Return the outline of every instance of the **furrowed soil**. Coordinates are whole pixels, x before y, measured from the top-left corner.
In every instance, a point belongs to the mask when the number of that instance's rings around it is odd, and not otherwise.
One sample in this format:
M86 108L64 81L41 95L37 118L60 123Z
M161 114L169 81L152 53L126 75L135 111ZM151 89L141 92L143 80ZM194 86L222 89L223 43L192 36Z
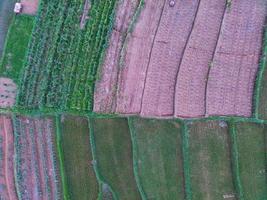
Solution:
M266 4L263 0L249 0L245 1L241 0L232 1L231 5L226 12L223 20L221 32L210 71L210 74L207 87L207 115L234 115L247 117L251 116L252 110L252 100L255 77L258 67L260 57L263 31L266 14L267 13Z
M153 39L154 39L151 49L151 55L148 62L148 67L142 103L141 116L173 116L174 112L174 104L175 88L178 70L179 70L179 63L182 58L187 41L193 27L193 23L198 9L199 0L190 0L188 1L178 1L172 8L169 4L169 1L165 1L164 7L162 11L160 20L156 34Z
M265 140L267 131L267 127L261 124L240 122L235 124L236 128L237 144L238 154L239 170L241 185L243 192L244 199L262 200L267 198L267 191L266 182L267 182L266 175L266 142Z
M208 77L208 73L209 69L212 64L213 54L215 50L220 31L221 24L226 7L226 2L219 0L201 0L191 33L188 39L181 62L177 79L175 97L175 117L201 117L205 115L205 105L206 85Z
M17 197L14 179L15 181L14 170L13 158L14 156L14 138L11 118L9 116L1 115L0 118L0 199L6 200L5 199L15 200L19 199Z
M109 185L113 191L116 198L119 199L136 200L141 199L136 184L133 171L132 148L130 130L129 132L128 122L126 118L100 119L95 118L95 119L92 118L90 123L91 125L91 134L93 134L95 141L96 165L102 181Z
M99 78L96 82L94 97L94 111L104 113L115 112L116 102L116 97L118 76L120 65L121 52L127 36L129 34L128 31L132 19L140 2L139 0L124 0L119 4L116 12L116 16L115 21L112 32L109 45L106 51L105 59L103 64L99 70Z
M90 146L89 129L88 122L86 118L76 117L67 115L63 115L61 119L62 124L61 131L61 143L63 152L64 168L65 173L67 182L67 186L69 193L69 198L73 200L79 199L80 200L93 200L97 199L98 195L98 185L96 177L94 172L93 165L93 161L92 154Z
M169 200L173 199L182 200L185 196L184 189L182 151L182 130L181 126L178 122L170 120L160 120L136 118L130 118L129 122L132 134L133 143L136 149L134 157L137 169L137 175L139 178L139 182L145 195L145 199L162 199Z
M192 200L206 200L223 199L232 200L236 199L231 170L230 145L229 146L230 139L228 133L227 123L220 121L208 121L206 122L197 122L188 124L189 144L189 155L190 177L192 196Z
M159 25L161 13L164 5L164 1L160 0L147 0L134 26L133 31L127 39L125 46L125 48L122 53L122 65L120 69L118 83L118 87L116 108L116 112L126 114L140 113L141 109L142 97L145 81L148 64L150 57L151 52L151 48L153 44L154 37L156 34L158 25Z
M60 198L61 194L61 187L57 172L58 172L57 162L54 150L53 137L55 130L53 120L49 118L33 118L20 116L13 119L15 138L15 169L17 192L20 199L30 199L37 200L41 199L45 200L56 199Z

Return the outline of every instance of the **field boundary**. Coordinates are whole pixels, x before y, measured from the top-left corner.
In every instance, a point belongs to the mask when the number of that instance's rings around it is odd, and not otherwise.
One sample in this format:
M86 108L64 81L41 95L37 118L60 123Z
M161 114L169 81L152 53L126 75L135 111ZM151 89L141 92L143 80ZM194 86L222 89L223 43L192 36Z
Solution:
M259 117L259 113L260 95L260 91L262 86L263 76L266 71L267 59L267 18L266 16L265 23L266 28L264 29L262 45L262 53L259 65L258 71L256 77L254 89L253 101L252 110L252 116L256 118L257 120Z
M59 168L61 179L62 184L63 196L64 200L68 200L70 199L67 182L66 181L65 170L63 156L63 151L61 141L62 138L61 131L60 119L61 115L56 115L55 119L56 121L56 147L59 160Z
M236 190L238 200L244 200L244 197L243 190L240 178L239 161L238 146L237 142L236 127L235 125L236 121L232 120L228 122L229 131L230 141L230 149L231 157L232 171L233 175L232 175L234 184L235 192Z
M191 184L190 175L191 174L190 171L189 154L189 135L188 128L186 122L180 122L182 126L182 153L183 159L182 157L183 163L183 168L184 180L185 198L187 200L191 200L192 198Z
M137 186L138 189L141 196L142 200L147 200L147 198L143 189L140 179L138 171L137 153L136 133L136 132L133 126L133 118L131 117L127 117L128 125L131 136L132 145L133 159L133 170L134 176Z
M93 125L90 117L88 116L87 116L89 132L90 143L91 147L90 146L91 150L93 159L93 161L96 161L96 165L94 162L93 166L94 170L99 186L99 193L98 200L101 200L102 198L103 193L102 192L102 188L103 184L108 184L105 181L102 180L104 179L101 175L97 166L97 160L96 147L94 134ZM118 200L118 198L116 194L110 185L108 183L109 188L112 194L114 200Z

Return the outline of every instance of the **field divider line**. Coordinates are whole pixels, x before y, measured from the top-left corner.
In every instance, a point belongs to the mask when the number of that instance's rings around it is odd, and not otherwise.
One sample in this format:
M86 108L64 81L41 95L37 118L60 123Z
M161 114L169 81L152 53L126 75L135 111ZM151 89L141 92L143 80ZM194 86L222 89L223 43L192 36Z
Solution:
M147 198L142 186L140 178L138 172L138 163L137 150L138 146L136 140L136 132L134 128L133 121L133 117L127 117L128 125L131 137L132 144L133 162L133 170L134 176L139 192L141 196L142 200L147 200Z
M120 80L120 69L123 68L124 62L124 58L126 54L126 50L128 45L128 41L130 37L131 32L132 33L138 18L139 18L140 15L142 10L143 10L145 3L145 1L144 0L140 0L139 4L137 7L133 16L126 32L125 36L123 37L122 44L119 54L118 62L117 66L118 70L116 80L116 85L114 89L115 91L114 90L115 95L114 95L112 104L114 105L114 113L116 112L117 104L117 99L119 92L120 89L118 81Z
M62 138L61 124L60 123L61 115L56 115L55 120L56 118L56 140L57 150L59 161L59 168L61 178L63 194L63 199L66 200L70 200L70 196L69 194L68 187L65 174L65 170L63 156L63 152L61 140Z
M149 57L146 69L145 70L145 77L143 85L142 93L141 98L141 106L139 114L140 112L141 114L143 107L143 100L146 86L147 78L149 67L151 61L153 49L155 44L156 39L159 28L162 18L163 14L167 1L168 0L164 0L164 3L161 10L160 17L157 24L157 28L156 28L154 36L152 42L149 54Z
M107 184L103 179L100 172L97 166L97 157L96 148L95 139L94 135L93 124L90 117L88 115L87 118L89 131L90 145L93 161L93 167L96 177L97 180L99 185L99 191L98 200L102 200L103 195L102 190L102 188L103 184ZM108 185L109 189L111 192L114 200L119 200L115 192L109 184Z
M232 120L228 122L229 126L230 142L230 148L232 167L233 179L235 191L237 194L237 199L240 200L244 200L244 195L242 186L240 178L240 170L239 163L238 146L237 142L236 127L235 122L236 121Z
M253 101L254 101L252 110L253 114L253 118L254 117L257 119L259 119L259 114L260 96L260 91L262 87L263 77L265 70L266 72L267 58L267 17L266 15L265 24L265 28L263 36L262 47L262 53L259 65L257 76L255 82L254 90Z
M220 25L219 31L216 42L215 47L213 52L211 61L210 66L209 66L206 80L205 91L204 101L205 105L205 111L204 116L208 116L207 109L207 97L208 85L210 73L214 60L216 52L216 50L218 46L219 39L222 32L222 29L224 20L226 13L229 8L227 5L227 0L225 3L225 7L224 12Z
M192 200L192 196L191 183L190 177L191 171L190 173L189 148L189 135L188 128L186 122L180 122L182 125L182 151L183 167L184 183L185 195L185 199L188 200Z

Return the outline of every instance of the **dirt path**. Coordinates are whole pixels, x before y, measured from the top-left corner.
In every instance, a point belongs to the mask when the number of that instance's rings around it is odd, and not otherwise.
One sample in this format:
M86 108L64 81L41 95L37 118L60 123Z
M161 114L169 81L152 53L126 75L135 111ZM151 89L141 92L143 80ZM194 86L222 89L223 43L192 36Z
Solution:
M120 57L121 51L126 38L127 31L132 19L139 4L140 0L123 0L119 5L116 13L117 13L115 22L110 40L109 46L107 50L103 66L102 67L99 80L97 80L95 89L94 100L94 111L97 112L106 113L115 112L116 100L116 91L118 78Z
M134 27L134 29L127 41L124 51L123 60L123 64L120 71L118 84L117 103L116 112L121 113L128 114L139 113L141 110L142 93L143 91L147 68L150 57L150 53L154 38L157 29L161 14L163 8L164 2L163 0L147 0L141 13Z
M21 3L23 7L22 9L22 13L28 14L31 15L35 15L38 9L38 6L39 0L21 0Z
M177 79L175 99L175 117L200 117L205 115L205 105L206 85L209 67L210 67L217 42L219 36L222 19L226 8L226 2L219 0L201 0L198 11L191 34L182 59Z
M1 141L0 146L0 150L2 153L2 157L0 161L0 186L1 184L0 193L0 199L10 199L14 200L18 199L17 196L15 188L14 177L13 163L14 149L14 139L13 135L12 122L10 117L4 116L0 116L0 135Z
M248 117L251 116L252 108L252 100L255 77L257 71L261 48L263 28L266 15L266 2L263 0L249 0L245 1L241 0L232 1L231 6L226 13L223 21L221 34L218 43L210 72L207 89L207 115L235 115Z
M169 6L169 1L166 1L162 15L152 49L151 57L149 63L143 98L141 115L146 116L172 116L174 113L174 96L177 73L179 69L179 63L183 56L184 50L189 36L192 29L196 13L198 9L199 0L191 0L187 1L177 1L173 7Z

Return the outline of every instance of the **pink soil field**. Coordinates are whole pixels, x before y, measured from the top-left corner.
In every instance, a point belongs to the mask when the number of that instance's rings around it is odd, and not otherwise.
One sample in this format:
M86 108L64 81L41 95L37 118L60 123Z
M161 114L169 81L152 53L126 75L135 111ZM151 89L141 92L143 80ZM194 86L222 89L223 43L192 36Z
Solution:
M22 13L28 14L31 15L35 15L38 9L38 6L39 0L22 0L20 1L23 7L22 9Z
M205 104L206 86L209 67L210 67L213 57L220 31L221 24L226 7L226 2L219 0L201 0L198 11L191 34L188 41L181 63L177 80L175 98L175 117L200 117L205 115Z
M7 199L14 200L18 199L17 196L15 188L14 177L13 157L14 155L14 140L12 124L11 118L7 116L1 115L0 118L0 151L1 155L0 160L0 199L9 200Z
M116 95L117 79L118 81L119 63L121 50L125 40L125 36L127 32L129 26L139 3L139 0L125 0L120 3L118 7L117 14L110 41L110 43L106 53L105 60L101 70L102 70L100 79L96 83L96 89L94 99L94 112L103 112L107 113L115 111Z
M235 115L248 117L251 116L252 108L252 100L254 83L260 57L264 22L265 22L266 12L266 2L263 0L237 0L232 2L231 8L226 13L223 21L221 34L218 42L209 76L207 91L207 115Z
M225 1L217 0L191 0L187 1L177 0L172 4L166 0L147 0L133 28L133 32L128 34L120 54L121 40L118 31L114 30L112 35L111 44L101 73L101 78L96 87L94 111L99 112L116 113L125 115L138 114L144 117L163 117L167 118L174 117L186 118L219 115L251 116L253 91L255 79L258 68L260 57L264 24L267 11L265 0L240 0L232 1L230 6ZM122 10L127 8L122 5Z
M127 41L123 58L123 66L121 66L119 77L117 99L117 103L116 112L126 114L130 114L139 113L141 109L142 96L143 92L148 62L150 58L150 54L151 48L153 44L153 40L156 33L162 11L164 4L163 0L147 0L135 26L133 31Z
M17 161L16 166L16 170L18 174L21 174L22 178L18 180L18 187L17 189L22 199L31 199L35 200L44 199L42 200L58 199L58 182L56 174L57 171L54 160L54 156L52 140L53 128L53 121L49 119L19 117L17 122L19 125L17 130L18 132L18 145L16 146L17 150L17 156L20 161L21 162Z
M174 95L176 81L179 68L179 63L182 58L185 47L192 28L198 7L199 1L197 0L190 0L186 1L178 2L172 7L169 6L169 1L166 0L162 15L152 49L152 53L148 65L148 69L142 105L141 116L172 116L174 109Z
M16 93L17 87L15 83L10 79L6 78L0 78L0 108L5 108L12 107L15 103Z

